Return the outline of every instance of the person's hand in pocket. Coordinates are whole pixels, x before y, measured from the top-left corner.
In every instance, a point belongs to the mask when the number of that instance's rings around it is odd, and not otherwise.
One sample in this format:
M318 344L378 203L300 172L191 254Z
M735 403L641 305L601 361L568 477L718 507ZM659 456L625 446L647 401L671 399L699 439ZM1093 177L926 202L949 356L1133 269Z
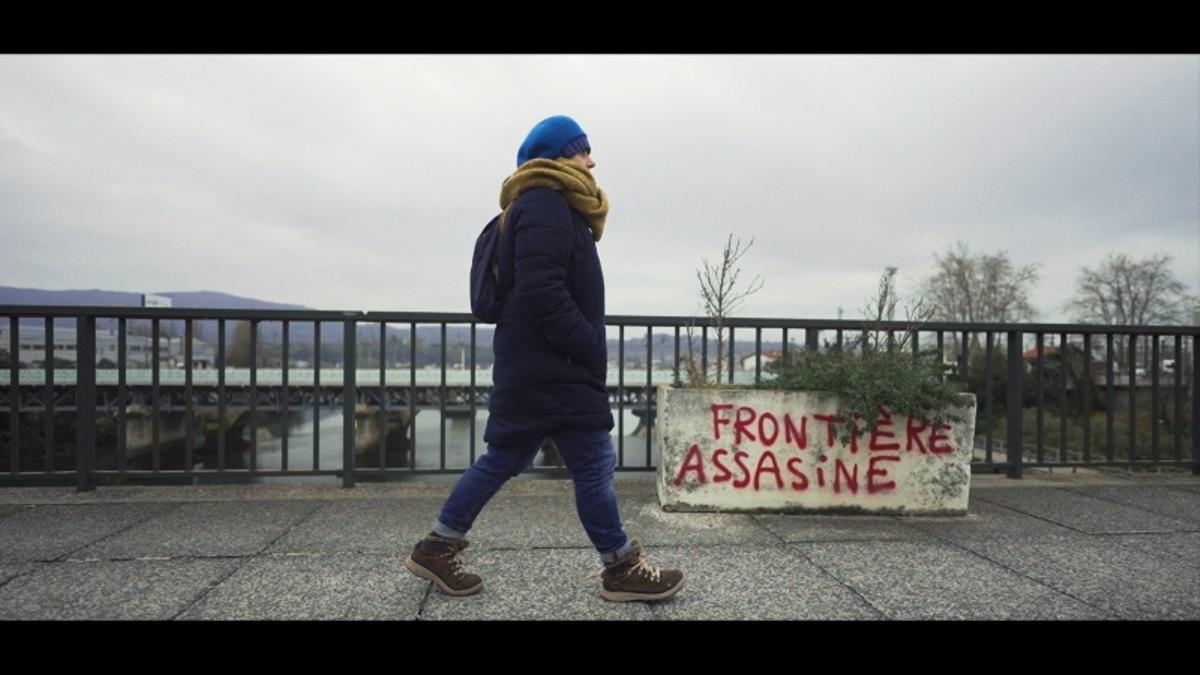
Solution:
M594 352L584 364L592 375L602 381L606 380L608 366L607 357L606 334L599 330Z

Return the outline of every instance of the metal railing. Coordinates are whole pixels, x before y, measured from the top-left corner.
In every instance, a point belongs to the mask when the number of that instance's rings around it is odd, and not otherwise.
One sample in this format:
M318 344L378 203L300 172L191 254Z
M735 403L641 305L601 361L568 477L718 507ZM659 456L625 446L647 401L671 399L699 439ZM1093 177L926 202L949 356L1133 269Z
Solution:
M472 315L460 313L9 306L0 306L0 320L9 326L7 383L0 381L0 415L9 420L0 448L0 482L17 483L35 481L74 482L81 491L112 481L289 476L340 476L346 488L365 478L462 472L477 456L477 412L485 409L490 385L477 381L477 323ZM984 374L976 427L979 454L972 468L1020 477L1023 467L1189 467L1200 475L1200 377L1200 328L1180 326L1105 326L1082 324L926 323L910 339L916 355L923 335L936 335L937 354L947 355L947 337L958 343L953 377L970 383L973 335L984 334ZM711 325L696 316L606 316L606 325L618 332L615 385L609 378L610 403L615 397L618 471L655 471L652 428L657 384L681 385L681 331L697 328L703 373L708 374ZM792 349L819 350L823 332L829 344L844 345L845 335L866 334L862 321L734 318L725 320L728 374L715 373L717 381L762 383L764 376L763 330L781 331L781 359ZM289 467L288 421L294 398L312 406L312 464L308 469ZM140 320L151 321L150 382L130 383L127 359L127 323ZM184 321L184 381L163 383L160 322ZM470 380L451 385L447 380L447 328L450 324L470 326ZM440 324L439 381L418 385L417 324ZM278 382L260 383L259 333L262 322L282 323L281 365ZM388 324L409 324L408 385L389 383L387 363ZM215 379L207 368L197 382L193 361L193 321L217 321ZM321 466L321 410L340 406L343 430L339 466ZM44 319L41 369L19 366L21 317ZM248 381L229 365L226 350L228 321L248 322ZM259 468L259 423L264 414L278 415L280 428L278 468ZM417 453L416 414L437 405L440 427L437 460ZM305 369L290 366L290 325L313 324L311 383ZM626 384L626 328L644 329L645 381ZM55 368L54 319L74 320L76 361L72 369ZM378 382L368 381L358 366L362 325L378 326ZM116 369L97 369L97 319L117 321ZM163 415L182 416L180 469L163 466ZM144 409L136 402L148 398L149 458L130 454L130 414ZM321 366L322 326L341 326L343 359L334 373ZM467 448L451 447L465 466L451 466L447 456L447 418L466 414L470 420ZM114 420L116 438L109 468L97 467L97 419ZM1103 365L1105 443L1098 448L1092 437L1094 381ZM1149 447L1139 451L1139 377L1150 377ZM737 331L754 330L754 368L737 368ZM674 331L674 352L656 373L654 329ZM626 454L625 409L639 417L645 445ZM1168 338L1173 358L1168 392L1174 409L1163 406L1161 340ZM1081 380L1069 381L1061 349L1077 337ZM56 416L74 414L74 447L56 445ZM388 429L394 422L407 432L399 462L389 462ZM1003 368L1004 443L995 439L998 369ZM213 456L197 462L196 425L215 435ZM22 432L22 416L42 415L41 437ZM1046 414L1058 414L1057 448L1047 446ZM877 324L892 339L907 326L900 321ZM1034 429L1026 433L1026 399L1033 399ZM565 468L532 467L529 471L566 477ZM1126 363L1118 373L1118 341L1126 341ZM1104 340L1104 358L1093 364L1096 337ZM1123 448L1116 432L1118 418L1123 418L1127 441ZM1128 408L1117 405L1117 388L1128 389ZM227 447L248 430L245 451ZM359 465L357 455L374 451L377 461ZM1173 437L1169 449L1160 443L1164 426ZM1005 357L997 359L997 337L1006 341ZM803 345L792 343L788 334L803 333ZM1058 410L1050 410L1047 393L1058 398ZM1190 421L1184 421L1184 400L1190 398ZM303 374L305 382L289 382L289 374ZM1053 336L1059 346L1047 349L1046 336ZM56 453L68 458L66 466L56 464ZM1079 410L1071 420L1072 395ZM1046 376L1057 369L1057 384Z

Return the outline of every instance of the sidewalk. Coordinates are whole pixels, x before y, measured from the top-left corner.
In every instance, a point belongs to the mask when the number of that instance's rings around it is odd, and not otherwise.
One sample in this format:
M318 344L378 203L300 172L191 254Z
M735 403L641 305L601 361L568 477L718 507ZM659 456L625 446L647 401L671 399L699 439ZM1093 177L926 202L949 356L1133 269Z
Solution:
M331 485L112 486L81 494L70 488L0 488L0 619L417 619L733 619L1200 619L1200 478L1188 475L1130 475L1029 471L1022 481L994 475L974 475L969 516L962 518L704 514L663 513L650 477L619 477L616 484L628 532L645 543L652 563L683 568L689 578L685 590L663 604L609 603L598 597L600 564L576 517L570 481L514 479L487 507L468 536L467 567L484 577L485 591L467 598L449 598L401 565L415 541L426 532L453 483L362 483L351 489Z

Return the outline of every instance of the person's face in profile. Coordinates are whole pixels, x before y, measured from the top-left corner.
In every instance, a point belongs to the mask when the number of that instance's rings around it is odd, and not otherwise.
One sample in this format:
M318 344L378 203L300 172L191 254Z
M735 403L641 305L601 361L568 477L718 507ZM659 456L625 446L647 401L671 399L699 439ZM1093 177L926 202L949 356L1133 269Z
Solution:
M596 166L595 162L590 158L590 152L586 151L582 151L567 159L571 163L581 168L590 172L591 169Z

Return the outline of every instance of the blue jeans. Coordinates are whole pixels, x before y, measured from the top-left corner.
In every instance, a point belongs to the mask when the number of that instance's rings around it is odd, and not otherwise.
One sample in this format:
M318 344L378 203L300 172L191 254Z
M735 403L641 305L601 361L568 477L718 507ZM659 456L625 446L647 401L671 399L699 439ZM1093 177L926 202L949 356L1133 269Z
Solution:
M587 534L598 552L603 555L625 547L628 540L620 520L613 480L616 457L609 430L589 431L563 429L551 434L574 480L578 516ZM483 508L509 478L516 476L531 465L543 441L539 439L521 447L497 447L489 443L487 449L461 477L443 507L437 520L441 525L462 535L468 531Z

